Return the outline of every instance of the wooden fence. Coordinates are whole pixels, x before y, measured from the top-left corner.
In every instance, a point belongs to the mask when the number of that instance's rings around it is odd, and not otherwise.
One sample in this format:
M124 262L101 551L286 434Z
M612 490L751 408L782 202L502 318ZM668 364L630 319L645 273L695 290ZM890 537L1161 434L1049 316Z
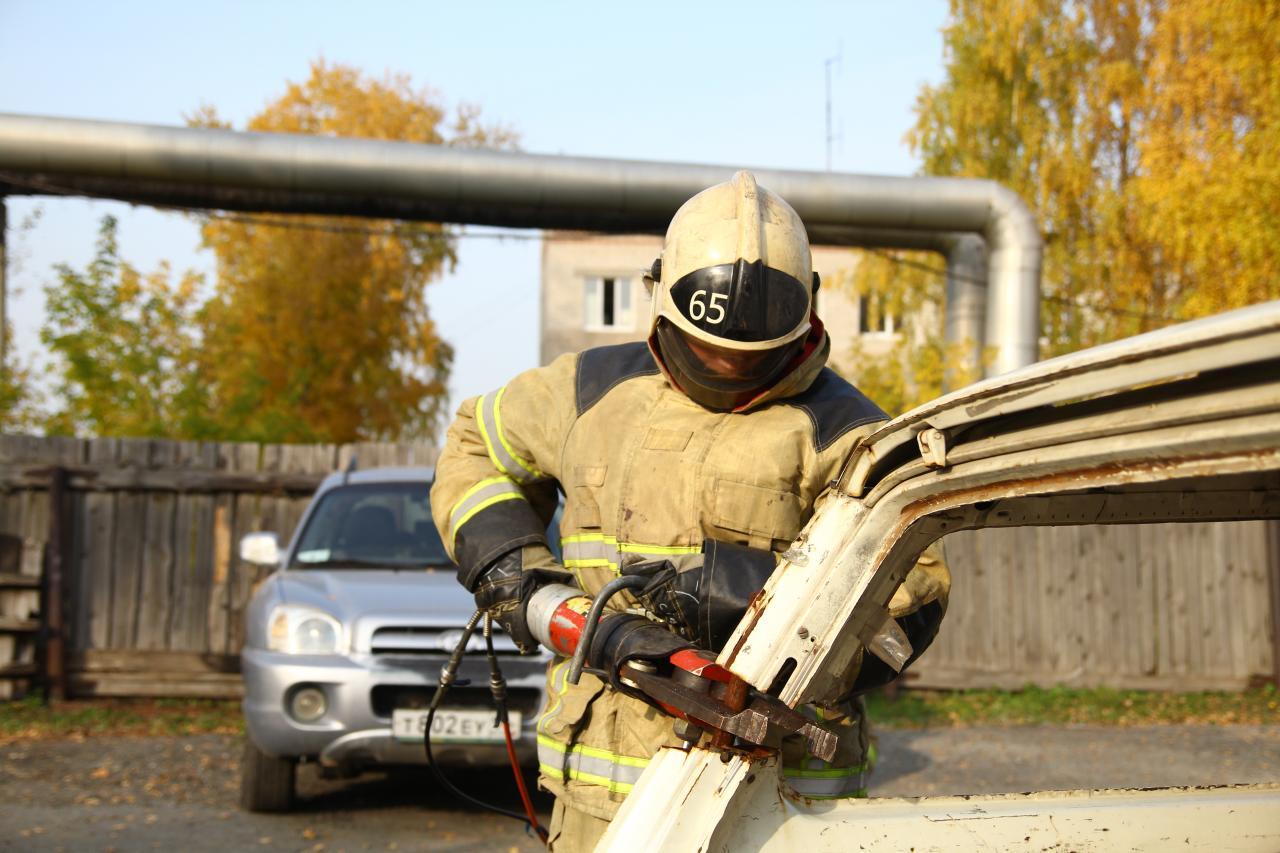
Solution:
M128 439L77 439L0 436L0 530L24 541L24 570L38 572L41 564L61 566L62 625L48 626L45 632L63 637L67 650L67 690L74 695L233 695L239 690L238 663L244 608L254 587L269 571L238 560L236 544L242 535L260 529L290 534L319 481L357 456L359 467L434 463L436 450L422 445L369 444L291 446ZM60 534L51 506L50 474L56 470L67 474ZM30 628L30 594L21 604L0 606L21 611ZM34 653L26 642L18 659L28 661Z
M65 645L65 690L72 695L236 695L244 605L266 571L238 560L236 543L247 531L270 530L289 536L318 481L357 454L361 466L434 463L435 451L420 445L285 446L116 439L70 439L0 436L0 674L27 675L37 666L35 626L44 624L45 649ZM1249 523L1012 529L959 533L944 540L955 581L950 610L935 646L911 671L911 684L940 687L1072 684L1185 689L1234 689L1276 678L1276 616L1280 558L1275 521ZM45 594L43 609L33 580L42 570L57 588ZM22 546L18 555L4 558L3 533Z
M1280 680L1276 656L1280 553L1275 537L1280 521L1249 522L992 529L953 534L943 540L954 583L949 610L935 643L908 675L920 686L947 687L984 686L1010 688L1031 684L1192 690L1240 688Z

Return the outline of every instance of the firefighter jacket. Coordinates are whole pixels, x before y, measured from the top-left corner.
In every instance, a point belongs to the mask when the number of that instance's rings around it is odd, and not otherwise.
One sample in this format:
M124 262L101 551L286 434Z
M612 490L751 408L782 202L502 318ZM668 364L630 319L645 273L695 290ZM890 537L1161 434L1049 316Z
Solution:
M855 443L887 417L874 403L824 365L831 345L819 324L802 364L743 410L723 414L703 408L674 387L645 343L620 344L561 356L547 366L522 373L501 389L461 404L439 460L431 496L434 517L462 577L475 577L487 564L511 549L544 541L549 486L563 490L562 562L591 596L628 564L662 557L678 564L700 554L704 537L779 552L786 549L812 515ZM548 704L536 727L542 785L573 808L610 820L654 753L664 745L678 745L671 718L585 673L577 687L567 683L568 660L556 658L548 670ZM832 767L799 755L785 774L794 788L812 797L859 794L870 742L861 724L860 702L846 708L826 710L824 719L860 728L848 741L852 750ZM946 590L927 580L914 584L928 596L945 599ZM636 606L625 593L613 601Z

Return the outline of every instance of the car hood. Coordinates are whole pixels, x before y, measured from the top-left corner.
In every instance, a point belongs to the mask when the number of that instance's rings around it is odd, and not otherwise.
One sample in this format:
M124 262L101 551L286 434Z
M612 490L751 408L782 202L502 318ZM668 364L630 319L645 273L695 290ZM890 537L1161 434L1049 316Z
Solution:
M287 570L278 574L279 594L285 602L316 607L329 613L348 625L359 619L371 618L423 625L462 626L476 607L470 595L456 582L454 570L446 569L381 570L375 569L343 570L327 569Z

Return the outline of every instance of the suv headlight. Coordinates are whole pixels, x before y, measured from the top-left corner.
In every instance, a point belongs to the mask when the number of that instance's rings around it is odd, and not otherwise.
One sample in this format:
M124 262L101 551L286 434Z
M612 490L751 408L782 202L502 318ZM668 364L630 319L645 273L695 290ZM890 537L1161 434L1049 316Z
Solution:
M268 623L267 645L270 650L293 654L307 654L320 655L337 653L342 646L343 632L341 624L332 616L316 609L294 605L279 605L272 610Z

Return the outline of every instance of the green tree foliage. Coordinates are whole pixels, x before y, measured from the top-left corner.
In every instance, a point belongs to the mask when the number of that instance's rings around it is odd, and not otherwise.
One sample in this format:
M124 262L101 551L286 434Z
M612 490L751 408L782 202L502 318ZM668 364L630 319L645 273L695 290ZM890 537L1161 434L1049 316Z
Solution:
M1280 79L1275 47L1280 43L1280 5L1249 0L952 0L950 20L944 31L947 76L938 86L924 86L917 103L917 123L908 136L929 174L992 178L1012 187L1032 206L1046 236L1044 326L1048 356L1189 318L1280 296Z
M456 261L450 232L438 224L327 217L205 218L202 238L218 259L215 293L200 315L205 340L198 356L200 374L209 394L209 417L224 435L263 441L347 441L376 438L433 436L443 415L452 350L437 332L428 310L424 286ZM405 76L369 79L351 67L315 62L305 83L290 83L284 94L249 121L248 130L397 140L439 145L511 145L514 138L508 131L480 126L475 108L463 107L450 123L430 92L413 89ZM204 108L192 124L223 126L212 109Z
M961 387L980 378L980 371L970 364L975 341L946 342L943 337L941 308L945 289L945 264L935 255L919 252L857 251L857 263L825 285L856 298L865 297L863 304L870 316L863 320L868 328L881 328L885 313L896 318L898 339L887 353L874 354L861 338L854 338L846 363L853 366L851 380L887 412L896 415L933 399L947 390Z
M36 428L38 419L36 408L35 393L33 389L29 369L19 363L12 344L12 327L10 324L6 330L6 341L10 342L5 353L4 363L0 365L0 431L12 433L24 432Z
M56 395L62 407L46 420L49 432L282 442L346 442L372 439L433 437L443 414L452 349L441 339L428 313L425 285L455 262L453 236L441 225L336 217L212 215L201 217L202 239L216 257L217 280L206 300L198 277L190 273L173 283L167 266L145 276L120 259L115 220L104 219L96 256L85 271L59 266L57 282L46 289L47 319L40 338L56 358ZM476 108L464 106L449 120L430 92L413 89L405 76L369 79L350 67L316 62L305 83L289 83L284 94L251 120L248 130L360 137L444 145L511 146L515 139L509 131L480 125ZM16 385L0 384L0 416L8 420L26 398ZM226 127L207 106L189 121L198 126Z
M102 220L96 254L84 272L58 265L56 282L45 288L47 317L39 337L55 358L56 394L62 405L45 423L46 431L55 434L198 437L211 429L199 420L202 392L195 369L197 294L201 280L190 272L174 283L167 265L146 276L119 258L116 220L109 216Z
M1050 356L1187 319L1280 297L1280 61L1280 4L1250 0L951 0L949 21L943 31L947 73L939 85L923 87L916 104L917 121L906 137L930 175L991 178L1016 190L1037 215L1045 240L1042 356ZM922 277L912 264L942 265L937 259L909 254L889 257L865 253L856 275L844 284L856 293L883 292L907 321L902 343L890 358L864 362L857 380L896 411L927 399L942 386L942 367L956 362L940 338L938 317L920 306L940 303L940 276Z

